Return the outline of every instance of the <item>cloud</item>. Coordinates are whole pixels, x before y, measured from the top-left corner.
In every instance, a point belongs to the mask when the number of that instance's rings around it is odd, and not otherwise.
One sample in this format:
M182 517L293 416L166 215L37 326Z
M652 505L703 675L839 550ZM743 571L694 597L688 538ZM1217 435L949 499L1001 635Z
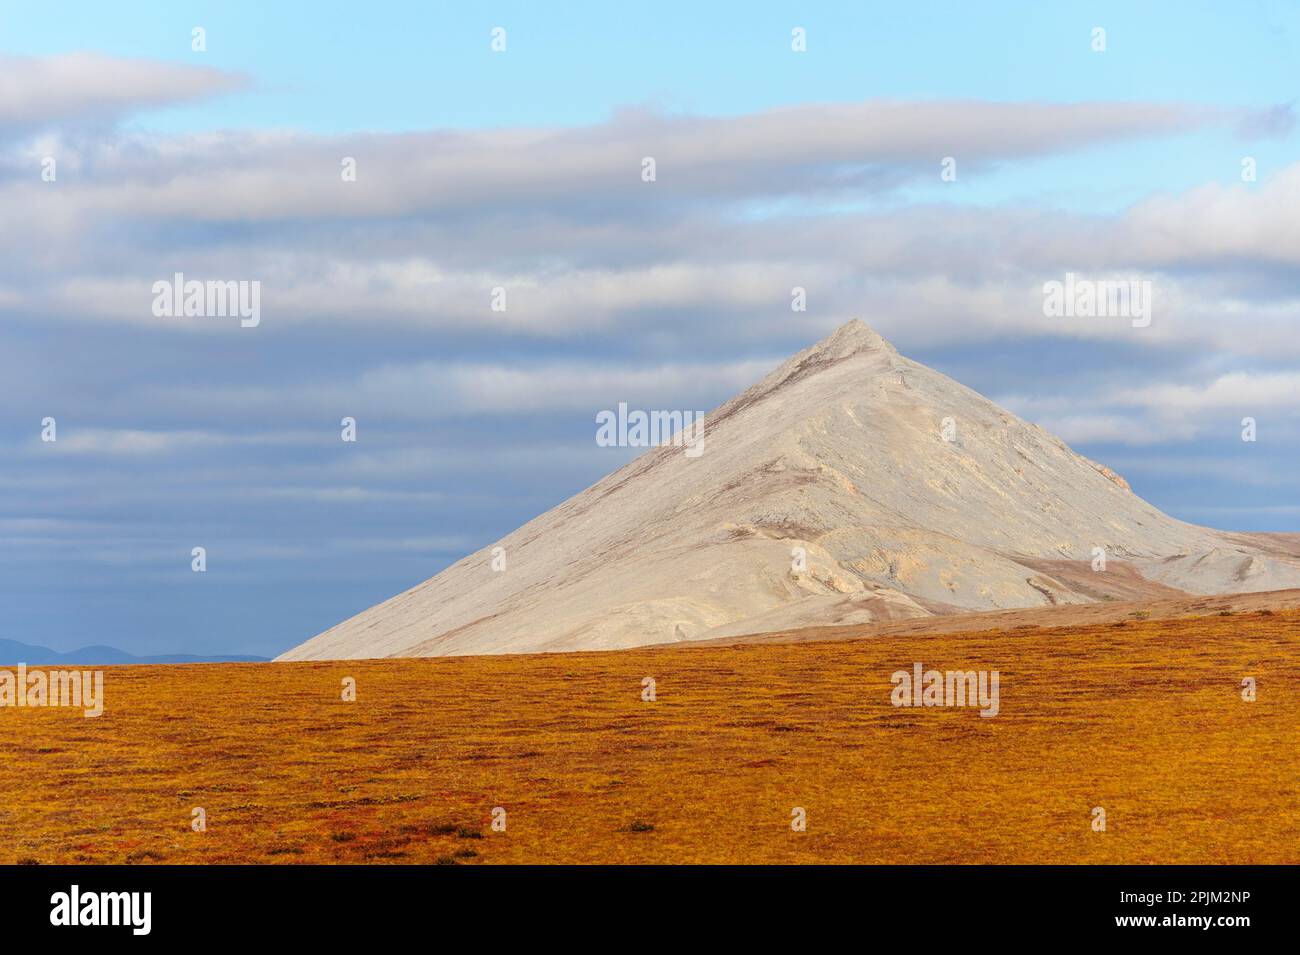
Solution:
M40 316L42 321L122 323L180 335L223 335L238 330L233 320L153 317L151 284L177 270L198 279L248 279L262 282L263 334L324 322L361 329L381 324L430 331L508 334L558 340L583 332L614 339L630 319L708 344L770 341L801 321L813 332L852 317L863 317L907 345L982 340L992 336L1033 335L1130 343L1139 347L1183 347L1193 343L1242 355L1300 356L1300 341L1292 332L1300 312L1292 271L1300 265L1300 168L1297 163L1252 188L1209 184L1180 195L1148 200L1117 216L1047 213L1009 206L989 209L935 204L836 214L796 214L755 221L735 218L721 205L703 199L675 215L659 210L647 219L607 211L599 223L566 208L530 209L463 222L425 215L383 225L362 221L310 228L246 222L233 242L223 231L199 232L180 246L159 247L167 231L156 225L123 226L115 242L99 242L94 222L67 236L77 220L42 219L34 207L18 217L51 234L0 236L0 313ZM1065 275L1151 281L1155 306L1152 327L1137 330L1125 319L1046 318L1042 310L1042 284ZM789 314L791 288L804 287L815 311L804 317ZM493 288L505 289L506 310L491 310Z
M1151 427L1139 416L1131 414L1081 414L1077 415L1048 415L1034 419L1036 423L1057 435L1070 444L1104 443L1134 445L1146 445L1188 440L1196 436L1197 429L1185 423L1172 427Z
M1138 405L1170 414L1188 411L1223 410L1261 410L1281 408L1293 412L1300 403L1300 371L1294 372L1235 372L1219 376L1202 386L1164 383L1130 390L1117 395L1118 401Z
M1181 195L1150 198L1118 216L1065 214L1007 204L990 208L941 203L897 205L895 190L908 182L938 183L938 159L953 154L965 169L1240 122L1247 111L1152 103L1069 103L872 100L858 103L801 105L731 117L682 116L634 108L591 126L317 136L287 132L232 132L164 137L120 131L66 142L63 160L81 171L74 184L40 182L30 175L0 185L0 201L25 228L0 236L0 313L21 320L132 325L153 332L212 337L234 331L233 321L153 317L152 284L181 270L189 278L262 282L263 334L274 336L325 323L358 330L383 325L472 336L509 335L563 342L588 334L611 344L630 320L712 348L790 339L793 327L815 332L859 316L913 346L1026 334L1172 348L1197 340L1208 347L1300 355L1300 343L1291 332L1300 304L1285 271L1299 264L1300 165L1274 172L1256 186L1209 184ZM1041 308L1041 284L1066 273L1150 279L1156 294L1156 321L1139 331L1123 320L1046 319ZM176 95L236 82L230 75L187 74ZM793 287L805 288L816 312L791 316L788 305ZM641 159L656 158L658 181L641 181ZM505 289L507 309L494 312L488 304L495 288ZM355 183L339 175L344 156L358 162ZM830 204L780 204L788 196L829 198ZM850 201L884 195L895 200L863 207ZM1248 339L1236 333L1237 320L1253 324Z
M459 554L477 544L473 539L456 535L435 535L419 537L401 536L377 538L330 538L302 540L289 543L267 543L263 541L221 537L205 537L209 554L233 564L255 561L322 561L349 557L359 559L381 554ZM0 536L0 561L11 562L28 559L33 549L58 554L61 561L80 561L117 566L148 565L178 567L187 571L191 554L179 541L162 533L154 537L118 535L106 546L104 537L80 537L54 536L45 533L32 536Z
M1186 454L1173 457L1168 455L1140 457L1113 455L1105 463L1131 479L1133 475L1152 474L1165 475L1173 468L1177 469L1179 483L1188 486L1197 478L1206 478L1217 481L1234 490L1239 486L1277 487L1295 484L1294 476L1272 470L1262 465L1256 456L1240 456L1233 458L1222 454L1207 456Z
M118 455L146 455L192 451L197 449L235 445L285 445L320 442L322 435L298 433L261 434L222 433L201 430L167 431L132 429L81 428L70 433L65 430L55 442L47 444L38 438L32 438L28 446L30 451L47 454L52 450L60 453Z
M250 487L241 489L241 494L296 502L335 503L350 504L380 502L406 505L447 503L452 496L440 491L410 491L357 486L305 486L283 485L268 487Z
M769 373L786 355L770 359L726 362L677 362L646 366L600 360L519 363L395 362L382 364L342 380L317 380L275 385L181 386L150 387L140 395L140 402L183 409L195 416L260 418L270 413L317 416L330 421L342 414L388 422L433 420L458 415L539 415L557 411L574 412L586 423L599 409L612 408L620 401L652 407L705 411ZM95 448L119 440L118 434L96 435L88 439ZM167 441L168 435L150 434L144 443ZM205 440L236 440L228 436L208 436ZM265 443L278 442L275 436L264 436Z
M1237 127L1239 134L1245 138L1284 138L1295 128L1296 120L1293 102L1286 102L1246 114L1239 122Z
M1234 113L1169 104L1119 103L999 103L941 100L917 102L873 100L856 103L799 105L734 117L677 116L642 110L622 111L603 124L581 127L451 130L339 136L231 132L167 138L124 133L91 142L66 142L67 160L93 172L69 200L82 215L209 222L290 223L306 221L401 219L434 214L456 216L525 215L531 210L562 210L591 219L638 210L647 215L700 198L716 203L782 196L857 195L891 191L908 180L937 179L940 159L952 155L971 168L1019 158L1076 152L1100 144L1175 135L1229 121ZM236 84L230 74L184 74L177 78L180 97ZM657 164L655 182L642 181L642 165L647 156ZM119 96L126 102L139 103L144 79ZM9 203L42 195L10 185ZM355 181L343 181L343 159L355 160ZM80 109L89 92L68 96L68 109ZM13 111L18 113L22 90L15 91ZM48 111L23 109L33 120Z
M1047 396L1018 394L1001 397L999 403L1041 425L1071 443L1106 443L1128 445L1151 445L1184 442L1216 435L1237 438L1241 416L1264 417L1271 431L1289 433L1300 429L1300 372L1232 372L1189 381L1196 373L1181 369L1183 382L1160 382L1129 388L1099 387L1083 394ZM1083 404L1090 406L1085 413L1077 409Z
M245 76L216 69L144 59L113 57L94 53L80 52L49 56L0 56L0 130L37 130L94 120L101 124L147 108L170 105L246 88L250 83Z

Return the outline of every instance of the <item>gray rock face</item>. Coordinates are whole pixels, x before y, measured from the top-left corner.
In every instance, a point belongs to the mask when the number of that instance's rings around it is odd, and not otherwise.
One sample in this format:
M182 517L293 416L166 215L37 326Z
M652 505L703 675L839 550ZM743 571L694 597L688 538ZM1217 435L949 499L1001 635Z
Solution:
M1132 493L1122 477L1072 451L1059 439L926 366L907 359L861 321L852 321L707 416L699 455L677 446L656 447L593 486L425 582L346 621L286 653L283 660L479 654L618 648L789 628L1107 599L1107 574L1130 600L1136 581L1161 594L1247 592L1300 586L1298 549L1176 521ZM504 547L506 570L493 571L493 547ZM1093 572L1098 547L1115 566Z

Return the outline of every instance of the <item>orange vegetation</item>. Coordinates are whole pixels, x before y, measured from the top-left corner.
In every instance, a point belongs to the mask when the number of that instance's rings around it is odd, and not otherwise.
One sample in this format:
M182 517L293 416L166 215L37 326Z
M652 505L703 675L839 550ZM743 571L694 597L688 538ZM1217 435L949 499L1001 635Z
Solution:
M848 642L726 647L685 647L546 656L107 668L104 716L91 720L70 709L0 708L0 861L77 862L885 862L895 863L1058 862L1300 863L1300 610L1076 627L880 637ZM894 708L889 674L917 662L942 670L999 670L1002 711L990 720L974 709ZM1093 807L1106 809L1107 832L1092 831ZM356 678L357 701L341 700L343 678ZM791 831L793 808L806 810L807 830ZM1244 677L1257 680L1257 701L1242 700ZM206 832L190 828L195 806L206 810ZM506 810L506 831L492 831L493 807ZM656 701L641 700L646 675L656 680Z

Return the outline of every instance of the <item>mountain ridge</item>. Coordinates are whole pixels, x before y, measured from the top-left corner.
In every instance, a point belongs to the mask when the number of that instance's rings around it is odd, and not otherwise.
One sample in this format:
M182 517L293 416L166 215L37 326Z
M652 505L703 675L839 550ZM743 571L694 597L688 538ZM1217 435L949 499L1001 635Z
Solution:
M0 667L11 666L21 663L31 666L51 666L60 665L79 666L112 665L175 664L219 662L265 662L270 658L244 655L205 655L185 654L135 655L108 645L92 645L65 652L57 651L45 646L28 644L0 637L0 662Z

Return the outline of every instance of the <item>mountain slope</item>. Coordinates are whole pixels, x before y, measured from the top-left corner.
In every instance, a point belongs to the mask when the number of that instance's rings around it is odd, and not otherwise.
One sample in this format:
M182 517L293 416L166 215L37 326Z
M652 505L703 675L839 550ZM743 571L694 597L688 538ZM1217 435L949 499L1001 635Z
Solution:
M316 636L279 659L316 659L604 649L819 624L830 614L836 623L1106 599L1105 571L1085 586L1052 568L1092 560L1095 547L1154 587L1202 593L1257 591L1300 586L1300 562L1281 550L1175 520L1133 494L1121 478L955 381L904 357L865 324L855 320L792 359L705 418L702 454L671 446L656 448L502 539L506 569L493 571L491 546L469 556L430 580Z

